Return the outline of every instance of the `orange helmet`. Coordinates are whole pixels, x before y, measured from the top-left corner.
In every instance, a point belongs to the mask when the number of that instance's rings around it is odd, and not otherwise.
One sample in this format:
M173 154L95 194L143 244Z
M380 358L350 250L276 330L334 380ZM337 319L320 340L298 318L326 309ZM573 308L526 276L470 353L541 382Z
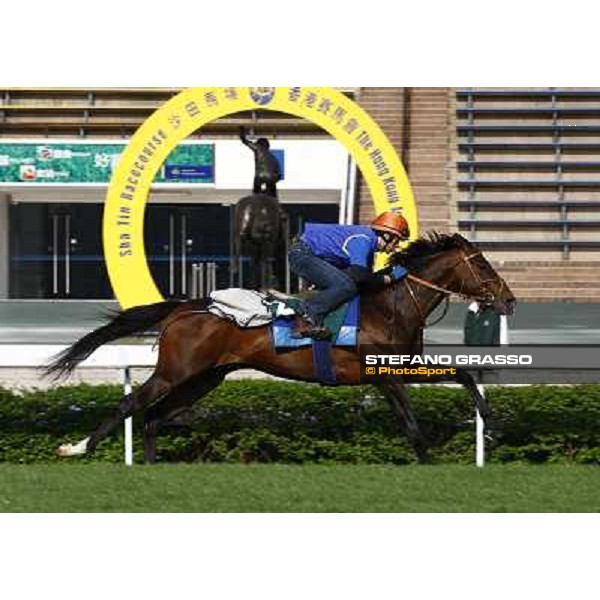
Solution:
M410 235L410 230L408 222L401 214L392 212L385 212L377 217L371 224L372 229L378 232L392 233L394 235L404 238L408 238Z

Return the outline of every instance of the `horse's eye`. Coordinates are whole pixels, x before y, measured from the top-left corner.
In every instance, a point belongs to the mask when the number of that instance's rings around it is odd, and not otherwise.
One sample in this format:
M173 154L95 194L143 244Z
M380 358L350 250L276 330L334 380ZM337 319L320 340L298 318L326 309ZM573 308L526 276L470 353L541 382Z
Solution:
M487 261L482 257L480 257L477 262L477 268L486 273L489 273L493 271L491 267Z

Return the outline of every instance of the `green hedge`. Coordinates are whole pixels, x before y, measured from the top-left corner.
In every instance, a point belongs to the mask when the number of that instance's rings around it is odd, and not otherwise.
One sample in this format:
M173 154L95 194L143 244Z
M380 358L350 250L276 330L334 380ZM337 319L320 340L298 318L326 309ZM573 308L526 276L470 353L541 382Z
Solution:
M312 463L319 462L408 464L416 459L404 435L400 433L390 409L373 388L325 388L300 384L258 381L227 382L162 433L159 445L159 461L180 461ZM526 388L490 388L487 393L496 417L502 424L490 455L491 461L564 462L600 464L600 386L551 387L533 386ZM116 405L121 396L120 386L79 386L19 394L0 388L0 461L28 463L54 461L54 451L60 443L77 441L86 436ZM413 407L437 462L472 463L474 454L473 411L470 399L463 390L434 387L411 389ZM114 436L99 446L97 454L91 460L122 461L122 438ZM139 429L136 433L136 460L142 460Z

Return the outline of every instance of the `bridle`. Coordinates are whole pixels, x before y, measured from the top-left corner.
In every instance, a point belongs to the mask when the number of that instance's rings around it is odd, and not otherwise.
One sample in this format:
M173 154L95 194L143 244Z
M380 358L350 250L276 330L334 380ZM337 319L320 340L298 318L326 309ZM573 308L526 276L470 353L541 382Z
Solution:
M473 279L485 290L485 296L471 296L467 295L462 292L465 284L465 279L461 278L461 286L459 292L442 287L411 274L408 275L403 281L410 297L422 322L425 327L431 327L442 321L446 316L448 312L450 304L450 296L455 295L470 300L486 303L490 303L494 300L499 297L504 288L505 284L504 280L500 278L501 285L499 290L495 295L491 288L491 284L496 283L497 279L482 279L471 263L476 258L482 256L482 252L478 251L468 255L461 251L460 258L457 262L451 269L452 271L463 264L467 266ZM411 284L411 281L422 287L427 288L442 294L446 297L446 305L441 317L434 322L429 324L426 323L427 315L429 311L424 312L421 307Z

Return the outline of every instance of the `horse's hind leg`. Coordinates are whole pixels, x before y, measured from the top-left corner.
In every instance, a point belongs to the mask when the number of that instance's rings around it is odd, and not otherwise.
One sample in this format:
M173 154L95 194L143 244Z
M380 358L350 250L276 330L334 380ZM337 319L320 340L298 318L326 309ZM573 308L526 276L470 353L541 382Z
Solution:
M428 446L411 409L408 393L404 384L396 383L391 383L378 386L382 391L397 418L398 422L403 430L406 434L412 447L417 455L420 463L425 464L431 463L431 458L428 452Z
M66 457L86 454L94 452L99 442L111 433L127 418L135 412L166 395L171 390L171 385L155 374L135 392L124 397L120 402L116 410L98 426L91 436L74 445L66 443L57 450L58 457Z
M151 464L155 462L156 456L157 439L161 425L172 419L180 412L190 407L197 401L204 397L221 384L226 376L226 372L214 370L181 385L176 388L165 397L146 411L143 437L144 447L144 458L146 463Z

